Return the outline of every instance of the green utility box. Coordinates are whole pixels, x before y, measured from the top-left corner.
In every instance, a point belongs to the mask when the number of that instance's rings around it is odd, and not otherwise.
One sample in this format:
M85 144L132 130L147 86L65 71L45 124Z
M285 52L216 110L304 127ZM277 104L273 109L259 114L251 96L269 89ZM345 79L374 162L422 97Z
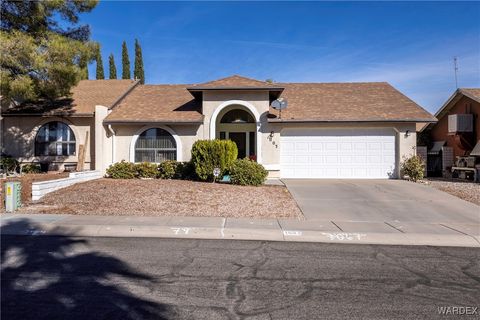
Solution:
M5 204L6 212L13 212L18 209L21 205L21 183L19 182L6 182L5 185Z

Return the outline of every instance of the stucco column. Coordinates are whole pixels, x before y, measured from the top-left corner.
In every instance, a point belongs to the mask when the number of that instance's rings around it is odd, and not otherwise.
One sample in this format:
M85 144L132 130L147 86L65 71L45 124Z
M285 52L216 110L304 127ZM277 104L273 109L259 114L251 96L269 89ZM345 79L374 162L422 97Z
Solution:
M109 166L112 162L112 138L110 137L106 127L103 124L104 119L108 116L108 108L104 106L98 105L95 108L95 169L100 171L104 173Z

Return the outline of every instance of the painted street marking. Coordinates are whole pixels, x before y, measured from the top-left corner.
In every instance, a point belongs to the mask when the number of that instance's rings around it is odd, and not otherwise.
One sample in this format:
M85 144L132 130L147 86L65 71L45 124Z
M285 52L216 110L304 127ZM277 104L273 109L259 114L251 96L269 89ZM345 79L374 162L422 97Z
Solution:
M47 231L42 230L30 229L29 230L28 228L27 233L30 235L34 236L42 234L43 234Z
M283 234L286 236L300 236L302 235L302 231L285 230L284 229Z
M223 238L225 237L224 230L226 222L226 218L223 218L221 232L222 239Z
M322 234L326 236L331 240L350 241L356 240L360 240L364 237L366 237L366 234L354 233L326 233L322 232Z
M172 227L171 229L176 235L181 234L186 234L184 235L188 234L191 229L192 228L186 227L181 227L183 228L177 227Z

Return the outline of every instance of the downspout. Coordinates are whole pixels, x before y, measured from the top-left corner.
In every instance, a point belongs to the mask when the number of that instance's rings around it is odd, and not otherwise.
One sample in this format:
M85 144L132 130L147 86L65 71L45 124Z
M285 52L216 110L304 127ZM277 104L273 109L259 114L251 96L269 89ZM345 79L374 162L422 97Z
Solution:
M116 134L114 130L113 129L111 124L110 123L107 127L109 131L112 135L112 164L116 163L115 162L115 136Z

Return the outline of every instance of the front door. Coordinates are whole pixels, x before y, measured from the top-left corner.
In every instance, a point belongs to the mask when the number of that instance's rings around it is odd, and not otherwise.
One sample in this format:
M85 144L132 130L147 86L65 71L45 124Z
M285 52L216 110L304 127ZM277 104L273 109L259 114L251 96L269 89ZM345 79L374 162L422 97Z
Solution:
M229 139L236 143L238 151L238 158L242 159L246 157L246 132L229 132Z

